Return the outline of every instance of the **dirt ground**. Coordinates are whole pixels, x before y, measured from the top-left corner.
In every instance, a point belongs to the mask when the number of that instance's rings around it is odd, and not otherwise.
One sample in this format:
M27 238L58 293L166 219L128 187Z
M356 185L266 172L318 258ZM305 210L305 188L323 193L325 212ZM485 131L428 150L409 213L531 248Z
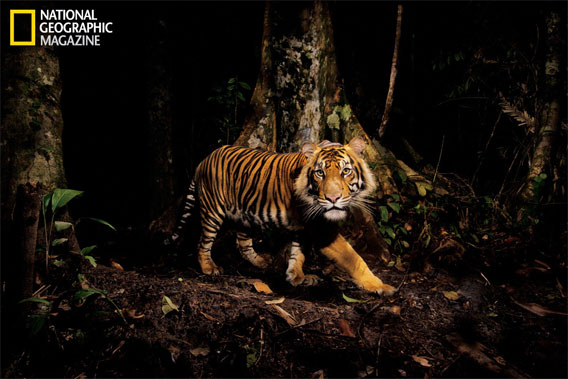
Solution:
M324 279L317 286L293 288L285 280L283 259L275 259L274 267L268 270L258 270L238 256L230 233L215 246L213 254L225 270L223 276L211 277L199 274L195 255L161 254L143 244L136 235L109 249L112 261L101 256L96 269L83 259L74 270L63 267L52 272L49 286L39 295L53 301L47 326L30 341L23 336L3 356L3 377L428 377L565 377L567 373L566 269L564 252L540 253L520 236L497 236L484 247L471 247L457 257L453 251L425 256L409 254L394 265L385 262L369 251L361 254L375 273L400 290L390 298L379 297L358 289L341 273L321 274L326 262L312 253L306 260L306 272L316 273ZM79 288L104 290L107 295L94 294L80 301L72 296Z

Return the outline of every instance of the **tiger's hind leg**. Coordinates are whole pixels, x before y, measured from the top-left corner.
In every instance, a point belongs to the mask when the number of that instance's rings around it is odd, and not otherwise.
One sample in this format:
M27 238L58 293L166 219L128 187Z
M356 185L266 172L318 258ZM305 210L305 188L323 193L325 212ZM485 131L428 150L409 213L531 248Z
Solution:
M288 282L294 286L302 285L311 286L316 284L321 280L318 276L314 275L305 275L303 271L303 264L305 260L305 257L301 250L299 242L293 241L291 245L288 261L288 267L286 271L286 277Z
M237 240L237 246L241 255L252 264L257 267L262 268L267 268L270 262L269 259L262 256L255 251L253 247L253 241L247 233L242 231L237 233L236 242Z
M222 267L216 265L211 256L211 250L213 243L222 224L223 220L221 216L217 214L207 214L206 212L202 212L201 219L201 225L202 229L198 247L198 260L203 273L209 275L218 275L222 273Z

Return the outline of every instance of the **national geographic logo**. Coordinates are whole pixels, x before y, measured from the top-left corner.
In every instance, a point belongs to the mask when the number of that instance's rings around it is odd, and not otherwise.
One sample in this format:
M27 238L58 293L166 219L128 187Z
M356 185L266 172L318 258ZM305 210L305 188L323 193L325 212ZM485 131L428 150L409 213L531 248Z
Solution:
M36 43L35 26L36 19L35 14L35 10L14 10L10 10L10 45L15 46L35 46Z
M40 46L100 46L102 34L113 34L113 22L98 21L94 10L56 9L42 9L38 11L39 22L36 29L36 10L11 9L10 14L10 46L36 46L36 30Z

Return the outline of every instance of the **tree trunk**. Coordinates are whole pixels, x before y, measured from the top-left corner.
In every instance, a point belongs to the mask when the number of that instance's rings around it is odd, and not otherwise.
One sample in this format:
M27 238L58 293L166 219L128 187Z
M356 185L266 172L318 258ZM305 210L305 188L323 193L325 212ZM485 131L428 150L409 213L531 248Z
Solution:
M397 160L391 152L377 142L370 139L353 113L345 95L339 74L336 60L332 25L327 2L317 1L297 3L268 2L265 11L260 73L252 96L249 113L244 122L243 131L234 144L282 152L298 151L304 142L317 143L324 139L345 143L357 135L366 141L365 158L379 180L378 196L399 191L392 176L395 170L403 171L411 182L430 182Z
M62 138L63 120L60 106L61 86L58 56L53 49L38 47L11 47L2 51L2 83L3 87L1 128L2 166L1 181L2 201L1 205L3 238L2 243L3 251L14 251L14 254L2 254L2 265L3 273L13 274L8 268L14 266L24 253L18 240L27 236L16 235L17 231L14 225L14 220L26 216L22 214L15 215L17 190L19 186L28 183L41 183L46 193L56 188L66 186L62 153ZM76 238L73 233L69 238L69 247L73 250L79 250ZM9 293L11 284L16 286L17 278L11 280L8 276L6 286ZM17 209L25 210L28 205L20 204ZM35 241L27 241L35 245Z
M18 272L20 277L19 279L20 283L17 298L26 298L31 296L33 292L34 276L35 254L42 196L43 192L41 184L34 185L30 183L18 186L16 200L15 223L15 234L18 238L18 250L21 252Z
M539 193L535 190L535 179L542 174L551 172L553 168L552 160L553 154L553 150L557 136L560 119L560 108L561 84L560 75L562 50L564 45L562 41L560 16L557 12L552 12L547 15L546 24L546 48L544 104L540 120L540 127L537 136L536 146L533 152L530 169L521 196L524 201L531 202L538 202Z
M170 55L167 50L167 43L168 37L167 22L164 17L148 17L145 29L148 33L146 52L147 57L145 69L147 81L146 85L147 91L147 122L146 126L147 136L149 178L149 188L152 195L149 207L149 218L153 219L163 211L174 199L175 183L173 140L173 123L171 94L172 90L171 63L168 59Z

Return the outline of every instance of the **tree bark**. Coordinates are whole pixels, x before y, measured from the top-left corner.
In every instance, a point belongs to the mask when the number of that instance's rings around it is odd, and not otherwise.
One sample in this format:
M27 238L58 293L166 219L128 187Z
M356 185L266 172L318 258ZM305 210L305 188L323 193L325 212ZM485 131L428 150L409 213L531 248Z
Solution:
M63 121L60 104L61 86L59 60L53 49L40 47L11 47L2 51L2 85L3 94L2 101L1 136L2 158L1 186L2 200L1 207L3 236L2 243L3 251L9 251L18 249L18 240L26 236L17 235L14 223L17 187L26 183L42 183L44 192L48 192L58 187L65 188L66 184L62 151L62 139ZM21 257L8 257L2 253L2 265L3 273L7 272L6 262L15 262ZM69 247L73 250L80 250L74 234L69 236ZM27 242L35 244L36 240ZM26 205L19 205L25 209ZM64 213L63 218L69 216Z
M364 157L376 175L380 179L377 194L379 198L388 193L399 192L392 174L398 170L405 173L409 183L421 182L430 183L427 179L400 162L389 150L369 137L353 113L345 94L338 71L333 38L333 30L327 2L316 0L312 2L283 3L279 2L268 2L265 9L260 73L251 100L249 113L245 119L243 131L234 144L282 152L298 151L304 142L317 143L324 139L345 143L355 136L363 138L366 143Z
M396 81L396 77L398 72L398 54L400 42L403 7L402 4L399 4L397 10L397 22L395 36L395 40L394 44L392 61L391 66L391 71L389 83L389 87L385 104L383 115L379 129L379 138L383 138L389 119L390 111L392 106L394 94L394 89Z
M61 141L63 122L60 106L61 87L58 58L53 49L38 47L28 47L24 48L10 48L2 54L2 82L4 95L2 99L2 135L1 139L2 149L2 220L10 222L13 218L17 186L29 182L41 182L45 187L46 191L65 186L65 180Z
M539 194L535 192L535 178L544 173L550 173L553 167L552 158L560 121L560 109L561 83L560 76L562 49L564 45L562 41L560 16L557 12L552 12L547 15L546 24L547 28L546 33L546 48L544 104L542 113L540 119L540 127L537 136L537 141L532 156L532 162L527 177L524 188L521 194L522 199L527 202L538 202L539 199L536 198Z
M16 199L15 218L15 234L18 239L18 250L20 261L18 273L20 283L17 298L26 298L31 296L33 292L36 242L37 243L38 224L40 217L41 202L43 194L43 190L41 184L35 184L27 183L22 185L18 186Z

